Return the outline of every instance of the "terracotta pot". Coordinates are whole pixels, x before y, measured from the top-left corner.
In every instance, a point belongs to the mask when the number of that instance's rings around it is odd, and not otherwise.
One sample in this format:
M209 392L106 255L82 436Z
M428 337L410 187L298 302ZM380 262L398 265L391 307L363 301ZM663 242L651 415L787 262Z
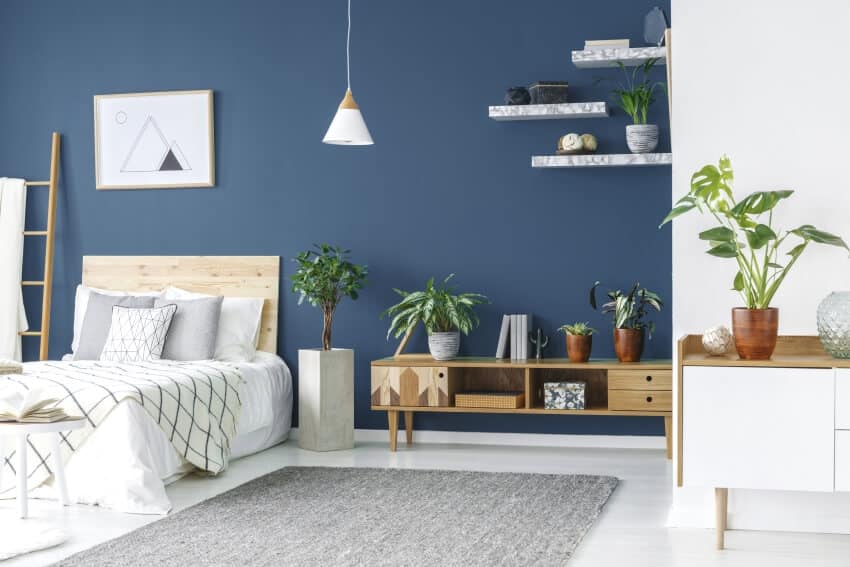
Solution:
M740 358L744 360L769 360L776 346L778 332L779 312L777 308L758 309L732 308L732 325L735 345Z
M639 362L641 358L644 346L644 329L624 329L614 328L614 342L615 352L620 362Z
M592 346L592 335L575 335L568 333L566 335L566 348L570 362L577 363L584 363L588 361L590 357Z

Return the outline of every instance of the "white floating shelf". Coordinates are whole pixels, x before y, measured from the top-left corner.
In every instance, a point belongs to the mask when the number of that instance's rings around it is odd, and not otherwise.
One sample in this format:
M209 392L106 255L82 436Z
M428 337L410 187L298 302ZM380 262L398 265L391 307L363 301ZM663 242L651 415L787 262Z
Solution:
M489 117L494 120L501 121L535 120L552 119L591 118L605 117L609 115L608 107L606 102L584 102L580 103L545 104L537 105L515 105L489 106Z
M554 155L532 156L532 168L569 168L592 167L656 166L672 164L672 153L647 153L645 154L592 154L570 155Z
M621 62L626 66L636 66L641 65L650 59L655 58L659 60L656 64L666 64L666 47L645 47L641 48L618 48L599 50L572 50L572 63L579 68L596 68L617 67L617 62Z

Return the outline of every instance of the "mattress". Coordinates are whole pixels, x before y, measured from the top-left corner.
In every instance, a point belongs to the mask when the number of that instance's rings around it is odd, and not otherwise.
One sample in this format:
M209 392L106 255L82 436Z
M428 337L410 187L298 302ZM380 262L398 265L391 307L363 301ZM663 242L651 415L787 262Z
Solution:
M172 508L164 486L193 471L193 467L180 456L162 430L138 403L129 400L121 402L73 455L66 465L67 484L71 501L99 505L130 513L165 514ZM253 361L233 364L241 370L243 381L240 387L241 410L237 422L237 434L231 445L231 461L260 451L286 440L291 426L293 392L291 373L282 359L270 353L258 352ZM33 496L55 497L52 487L44 486L33 491Z

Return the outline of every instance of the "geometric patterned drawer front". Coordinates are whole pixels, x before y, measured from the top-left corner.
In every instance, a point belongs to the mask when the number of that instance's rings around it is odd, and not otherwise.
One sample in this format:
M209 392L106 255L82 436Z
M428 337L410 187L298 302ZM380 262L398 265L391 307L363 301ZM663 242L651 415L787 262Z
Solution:
M608 388L619 390L672 390L672 371L668 370L618 370L608 370Z
M615 411L672 411L672 391L650 390L608 390L608 409Z
M450 379L449 368L443 367L382 366L373 366L371 378L371 399L372 405L390 406L417 406L446 407L453 403L453 396L455 392L454 381Z

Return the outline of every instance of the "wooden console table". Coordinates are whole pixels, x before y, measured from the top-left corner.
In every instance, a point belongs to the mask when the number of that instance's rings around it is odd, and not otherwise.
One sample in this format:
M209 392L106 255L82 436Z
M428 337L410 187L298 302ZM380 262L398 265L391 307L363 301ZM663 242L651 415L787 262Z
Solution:
M418 412L447 413L574 415L658 416L664 418L668 460L672 455L672 369L670 360L659 360L636 363L621 363L615 360L593 360L587 363L572 363L567 359L553 359L518 361L468 357L436 362L428 356L411 359L385 358L371 363L371 410L388 412L390 451L396 451L399 413L404 413L407 445L412 444L414 414ZM587 383L586 410L545 409L541 393L543 382L583 381ZM454 394L469 391L524 392L525 406L513 409L455 407Z
M757 489L826 492L850 492L850 360L833 359L824 352L817 336L788 336L779 338L773 357L766 361L741 361L736 353L711 357L703 349L700 335L687 335L678 342L679 369L677 393L677 425L678 485L711 487L715 489L717 548L724 549L727 524L729 489Z

